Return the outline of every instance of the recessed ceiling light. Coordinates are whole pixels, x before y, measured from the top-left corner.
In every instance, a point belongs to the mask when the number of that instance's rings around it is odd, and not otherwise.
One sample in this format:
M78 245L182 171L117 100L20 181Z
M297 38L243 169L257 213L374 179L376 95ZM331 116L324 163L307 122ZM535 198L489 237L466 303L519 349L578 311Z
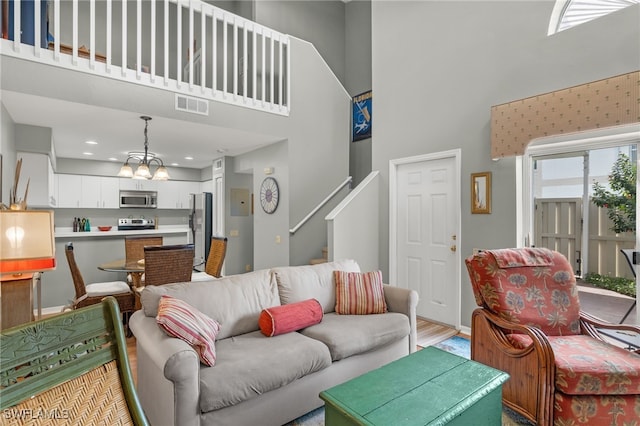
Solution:
M96 145L99 143L97 142L92 140L88 140L84 142L87 144L92 145Z
M177 166L180 164L176 163L171 163L171 166Z
M118 159L114 157L110 157L109 159L108 157L108 160L113 161L118 161Z
M83 152L83 155L91 156L95 155L93 153L89 152Z
M190 156L183 157L187 160L193 160L194 158Z

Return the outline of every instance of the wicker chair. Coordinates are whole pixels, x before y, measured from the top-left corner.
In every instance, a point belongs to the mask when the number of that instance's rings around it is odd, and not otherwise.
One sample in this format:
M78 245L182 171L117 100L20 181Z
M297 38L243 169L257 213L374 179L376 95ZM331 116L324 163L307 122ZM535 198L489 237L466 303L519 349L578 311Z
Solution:
M53 425L148 425L136 392L127 354L127 349L117 301L112 297L107 297L99 304L68 312L38 321L3 330L1 334L0 357L0 408L4 425L48 424Z
M95 304L101 303L104 297L110 295L116 299L126 322L130 314L134 312L135 302L135 297L128 284L122 281L108 282L102 282L85 285L84 280L75 260L73 244L69 243L65 245L65 252L74 284L75 292L75 298L72 302L70 308L75 309Z
M222 277L222 269L226 253L227 243L228 239L225 237L212 237L210 249L205 266L205 271L201 272L194 272L192 275L192 281L201 281Z
M136 262L144 259L144 246L157 246L163 244L163 236L125 236L125 258L126 262ZM127 282L136 286L143 286L145 278L144 274L138 274L135 280L132 274L127 274Z
M163 244L163 236L126 236L125 239L125 257L127 262L132 261L138 261L144 258L144 246L154 246Z
M180 245L148 246L144 247L145 271L145 285L160 285L179 282L187 282L191 281L191 277L195 252L193 244Z
M503 386L503 403L539 425L608 424L636 424L640 404L640 355L610 344L598 330L623 330L640 334L640 327L605 323L581 311L574 273L566 258L558 252L540 248L486 250L466 259L467 266L476 302L480 307L473 312L471 327L471 359L507 372L511 377Z

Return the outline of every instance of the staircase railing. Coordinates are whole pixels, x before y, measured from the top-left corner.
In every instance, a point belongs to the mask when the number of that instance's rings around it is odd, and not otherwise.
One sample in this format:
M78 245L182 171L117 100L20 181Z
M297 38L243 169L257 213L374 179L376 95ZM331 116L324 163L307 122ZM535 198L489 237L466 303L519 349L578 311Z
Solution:
M312 217L339 192L342 188L351 183L353 178L349 176L339 185L313 209L302 219L299 223L289 230L290 234L294 234Z
M379 171L373 171L357 185L326 217L328 238L327 242L328 250L328 262L340 259L356 259L362 271L371 271L379 268L380 225L379 218L379 212L380 180Z
M289 115L290 93L290 37L199 0L38 0L26 2L2 2L1 38L0 51L6 55L172 91L207 99L229 103L283 115Z

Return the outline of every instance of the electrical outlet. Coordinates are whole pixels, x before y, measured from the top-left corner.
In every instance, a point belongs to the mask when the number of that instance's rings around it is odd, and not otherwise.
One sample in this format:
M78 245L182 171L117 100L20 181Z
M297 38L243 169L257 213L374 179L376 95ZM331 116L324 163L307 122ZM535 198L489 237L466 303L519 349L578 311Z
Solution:
M239 231L236 229L232 229L229 234L231 237L235 237L239 236Z
M281 242L281 237L280 235L276 235L275 239L275 243L278 244L282 243Z
M245 266L245 270L246 272L250 272L251 270L251 266L250 264L246 264Z

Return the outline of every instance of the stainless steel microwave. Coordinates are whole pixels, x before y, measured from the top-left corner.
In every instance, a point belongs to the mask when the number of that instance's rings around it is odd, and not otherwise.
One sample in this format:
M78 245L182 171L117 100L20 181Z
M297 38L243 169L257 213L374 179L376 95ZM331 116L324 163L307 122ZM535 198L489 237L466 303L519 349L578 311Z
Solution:
M157 191L134 191L130 190L126 191L121 190L119 194L120 203L119 204L121 208L157 208Z

